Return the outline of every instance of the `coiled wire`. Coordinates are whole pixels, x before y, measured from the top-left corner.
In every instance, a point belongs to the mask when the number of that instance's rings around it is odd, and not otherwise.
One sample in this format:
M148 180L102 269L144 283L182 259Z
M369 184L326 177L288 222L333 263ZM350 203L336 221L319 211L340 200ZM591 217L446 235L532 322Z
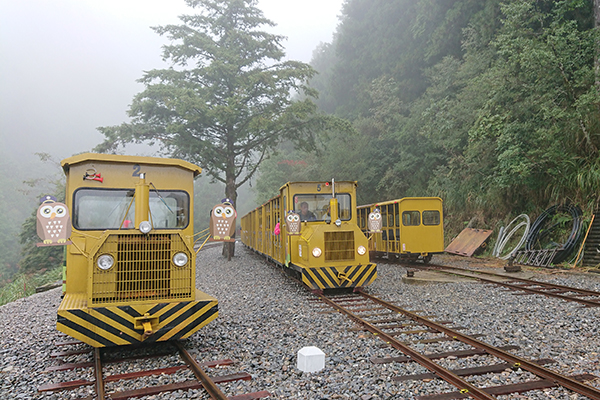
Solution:
M575 248L581 237L582 219L582 212L580 208L571 204L564 205L555 205L546 210L536 219L532 225L528 236L525 243L527 250L533 250L534 244L559 224L557 223L542 231L546 223L557 213L562 212L571 214L573 223L571 232L565 243L561 244L556 244L556 248L563 251L557 252L551 263L560 263L567 259L570 254Z
M507 227L502 227L500 230L492 255L501 259L507 260L513 256L523 245L527 239L530 228L530 217L526 214L521 214L512 220ZM518 243L507 255L500 257L500 255L503 251L505 246L515 233L524 226L525 228L523 235ZM509 228L521 218L526 219L517 225L508 232Z

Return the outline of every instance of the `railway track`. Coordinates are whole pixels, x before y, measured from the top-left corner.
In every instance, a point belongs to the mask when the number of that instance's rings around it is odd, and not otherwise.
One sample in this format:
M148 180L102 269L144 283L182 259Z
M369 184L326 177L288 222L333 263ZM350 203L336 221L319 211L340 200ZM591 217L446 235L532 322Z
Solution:
M105 400L103 399L120 400L155 395L161 393L183 390L203 389L208 397L215 400L250 400L269 397L270 393L266 391L244 394L228 397L220 390L217 384L241 380L249 380L253 378L247 373L238 373L216 376L210 376L206 373L205 368L215 368L234 364L229 359L200 363L187 351L182 343L177 341L144 346L131 346L115 348L93 348L76 341L69 341L56 344L60 347L69 346L71 350L54 352L52 356L60 360L73 356L89 355L90 360L83 362L63 362L48 369L45 373L56 373L60 371L81 370L92 370L93 379L81 379L48 384L38 388L38 392L74 390L86 386L93 386L95 395L87 397L87 399ZM181 376L171 382L160 385L148 386L141 382L135 384L134 380L150 376L164 376L177 374L183 371L191 371L185 379ZM167 357L166 362L176 364L158 369L139 369L144 359ZM111 382L134 382L129 386L138 388L110 391L106 388ZM109 365L118 366L107 373L104 368ZM179 355L179 359L176 363L172 359L174 355ZM135 372L118 372L134 370ZM188 379L190 374L194 379Z
M600 292L544 282L528 279L518 278L513 276L483 271L478 271L467 269L433 264L423 265L412 263L404 266L422 270L430 270L458 276L472 278L490 284L502 286L511 290L523 292L525 294L537 294L561 299L567 301L576 302L588 307L600 307Z
M402 352L405 356L383 359L371 359L373 363L396 362L416 362L429 370L427 374L393 377L394 381L433 379L442 379L455 387L456 391L416 397L421 400L439 400L465 398L484 399L495 399L494 396L525 392L560 386L594 400L600 399L600 390L583 383L597 378L594 374L582 374L567 376L553 371L542 366L556 361L548 359L530 360L519 357L508 351L517 349L515 346L495 347L477 339L475 335L466 335L459 331L465 328L449 326L449 321L437 322L430 318L405 309L366 293L359 293L331 296L315 293L322 301L350 318L362 329L370 332L390 346ZM473 376L500 372L517 369L531 373L532 380L490 387L478 387L470 381ZM446 369L440 361L449 358L462 358L476 355L485 358L487 362L485 366L454 370ZM416 349L415 343L424 345L444 341L460 342L464 348L450 352L427 354Z

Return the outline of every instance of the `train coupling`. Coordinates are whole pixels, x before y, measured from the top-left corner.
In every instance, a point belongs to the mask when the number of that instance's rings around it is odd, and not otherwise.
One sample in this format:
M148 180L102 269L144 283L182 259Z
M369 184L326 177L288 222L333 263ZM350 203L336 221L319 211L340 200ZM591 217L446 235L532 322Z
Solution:
M152 317L147 313L143 316L134 318L134 327L136 330L141 329L144 331L143 335L143 339L144 339L150 336L155 332L153 326L158 326L158 317Z
M345 280L350 282L353 283L353 281L349 278L348 277L345 273L340 272L337 274L337 278L341 281L339 282L345 281Z

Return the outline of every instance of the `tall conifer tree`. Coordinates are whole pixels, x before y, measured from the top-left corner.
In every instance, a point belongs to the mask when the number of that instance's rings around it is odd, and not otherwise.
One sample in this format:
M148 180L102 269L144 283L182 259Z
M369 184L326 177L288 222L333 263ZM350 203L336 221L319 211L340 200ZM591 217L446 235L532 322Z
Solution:
M167 155L188 160L201 166L215 180L225 183L225 196L236 202L238 187L250 179L271 150L283 139L291 139L301 148L314 149L315 133L333 123L332 119L318 114L313 100L317 93L305 85L315 72L308 64L296 61L283 61L285 54L281 43L284 37L259 30L263 26L274 26L256 6L256 0L185 0L188 5L199 10L199 14L179 16L183 25L169 25L152 28L169 39L172 43L163 47L163 59L171 63L171 68L148 71L140 80L146 87L144 91L135 96L128 112L133 121L116 126L98 128L107 139L95 149L105 152L117 151L120 145L131 142L159 143ZM292 100L293 93L304 93L302 100Z

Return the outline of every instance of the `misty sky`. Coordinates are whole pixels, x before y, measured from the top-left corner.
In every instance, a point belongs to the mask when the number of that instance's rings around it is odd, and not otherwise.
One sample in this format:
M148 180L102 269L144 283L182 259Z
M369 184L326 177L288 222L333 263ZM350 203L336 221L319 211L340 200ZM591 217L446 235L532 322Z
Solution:
M144 87L135 81L143 76L143 71L167 66L161 59L161 45L167 42L148 27L179 22L177 15L195 13L181 0L0 0L0 155L8 155L15 159L27 159L35 152L48 152L59 160L78 152L87 151L102 141L102 136L95 130L99 126L117 125L127 120L126 111L134 95L142 91ZM285 43L287 58L309 62L313 51L320 42L330 42L337 25L343 0L259 0L258 6L277 26L270 31L289 37Z

